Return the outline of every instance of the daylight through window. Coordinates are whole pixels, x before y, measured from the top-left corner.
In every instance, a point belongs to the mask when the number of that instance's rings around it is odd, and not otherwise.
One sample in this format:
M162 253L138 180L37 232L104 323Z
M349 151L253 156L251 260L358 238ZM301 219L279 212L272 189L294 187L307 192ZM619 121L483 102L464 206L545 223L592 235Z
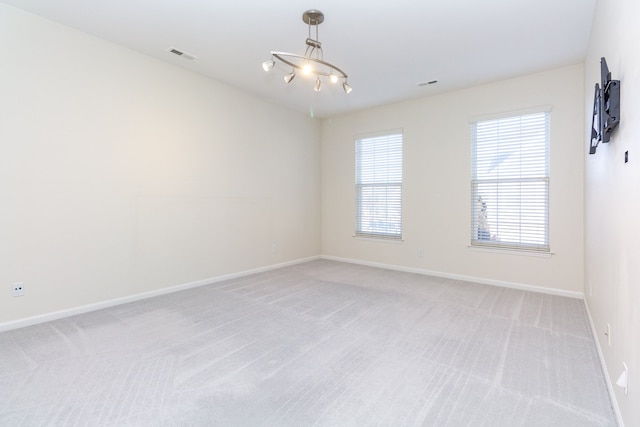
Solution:
M398 239L402 239L402 134L397 132L392 134L358 139L355 144L356 174L355 182L356 190L356 236Z
M549 112L536 113L490 120L479 121L472 123L472 158L471 205L472 209L471 240L472 246L480 246L544 251L549 252L548 212L549 208Z

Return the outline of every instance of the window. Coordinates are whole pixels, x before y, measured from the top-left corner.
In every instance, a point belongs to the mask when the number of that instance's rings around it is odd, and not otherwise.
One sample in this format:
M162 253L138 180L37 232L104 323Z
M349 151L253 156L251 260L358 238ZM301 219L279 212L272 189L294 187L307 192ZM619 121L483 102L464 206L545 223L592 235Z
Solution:
M472 122L472 159L471 204L472 208L471 237L472 246L503 248L549 252L548 212L549 208L549 111L489 120Z
M402 239L402 133L396 133L364 138L356 140L355 145L356 175L355 179L356 195L356 236L381 238Z

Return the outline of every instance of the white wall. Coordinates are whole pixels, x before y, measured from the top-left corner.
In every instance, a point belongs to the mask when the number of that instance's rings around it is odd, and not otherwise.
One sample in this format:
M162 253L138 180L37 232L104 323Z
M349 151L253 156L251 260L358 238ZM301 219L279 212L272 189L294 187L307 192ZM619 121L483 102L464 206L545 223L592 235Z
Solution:
M319 255L320 238L319 124L306 116L280 109L232 88L5 5L0 5L0 236L0 323L289 261ZM26 296L12 298L10 284L24 280ZM277 254L272 254L272 243L277 244Z
M381 263L456 276L465 276L493 281L543 287L569 293L581 293L583 288L583 68L581 64L417 100L382 107L325 120L322 127L322 254L374 263ZM470 120L475 116L519 110L551 104L550 244L554 255L547 258L477 251L468 248L470 241ZM404 138L403 224L404 243L389 243L354 238L355 193L354 186L354 137L359 134L402 127ZM424 248L424 257L419 257L417 251Z
M640 171L638 167L640 126L634 118L640 111L640 57L637 53L639 3L634 0L599 0L585 71L579 65L324 120L322 127L304 116L274 107L234 89L4 5L0 5L0 282L0 323L324 253L326 255L484 279L531 285L572 292L584 292L597 329L612 324L611 348L601 332L599 338L611 377L616 380L624 360L630 368L630 396L615 392L627 426L640 424L640 408L631 404L640 389L640 250L636 240L640 233ZM474 116L541 106L552 105L551 236L552 258L541 258L469 250L469 119ZM354 175L353 138L358 134L402 127L405 141L404 243L396 244L354 239ZM614 77L622 80L622 122L610 144L600 146L595 157L585 151L593 87L599 77L599 56L606 56ZM10 284L24 280L26 297L11 298ZM585 210L585 255L583 268L583 184ZM630 151L630 164L622 163L624 151Z
M585 154L585 294L611 379L614 383L622 371L624 361L629 367L629 393L626 397L621 388L614 386L617 401L627 427L640 425L640 324L640 215L640 56L638 52L640 4L637 0L598 0L585 69L585 94L588 98L584 113L587 120L584 139L588 142L594 84L600 80L600 58L605 56L613 79L621 80L621 122L608 144L600 144L595 155ZM611 326L611 347L604 333L608 322ZM629 151L629 163L624 163L624 152Z

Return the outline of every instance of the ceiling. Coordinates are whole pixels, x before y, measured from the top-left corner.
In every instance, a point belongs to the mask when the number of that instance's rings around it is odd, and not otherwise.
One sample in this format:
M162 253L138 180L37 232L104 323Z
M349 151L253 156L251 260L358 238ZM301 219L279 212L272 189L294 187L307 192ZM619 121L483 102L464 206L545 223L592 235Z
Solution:
M380 2L357 0L271 0L206 0L0 0L5 3L245 90L274 103L318 118L429 95L581 62L585 59L596 0L399 0ZM324 59L347 72L353 91L347 95L340 86L332 87L325 83L321 92L313 92L313 81L300 77L287 84L283 80L284 71L277 68L266 74L260 67L272 50L303 54L308 30L301 16L306 9L317 9L325 13L325 21L319 27L319 38L324 48ZM197 56L197 60L192 61L167 52L172 47ZM436 84L422 86L418 84L437 79Z

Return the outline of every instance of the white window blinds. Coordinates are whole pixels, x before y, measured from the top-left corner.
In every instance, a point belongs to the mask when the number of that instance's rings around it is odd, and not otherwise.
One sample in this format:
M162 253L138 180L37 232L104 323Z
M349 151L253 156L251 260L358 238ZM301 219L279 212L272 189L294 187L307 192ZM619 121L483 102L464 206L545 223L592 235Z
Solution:
M490 120L479 121L472 123L472 170L471 193L472 218L471 225L471 246L480 246L543 251L549 252L549 231L548 221L549 213L549 112L536 113Z
M397 132L392 134L359 139L355 141L356 176L355 180L356 188L356 236L398 239L402 239L402 134Z

